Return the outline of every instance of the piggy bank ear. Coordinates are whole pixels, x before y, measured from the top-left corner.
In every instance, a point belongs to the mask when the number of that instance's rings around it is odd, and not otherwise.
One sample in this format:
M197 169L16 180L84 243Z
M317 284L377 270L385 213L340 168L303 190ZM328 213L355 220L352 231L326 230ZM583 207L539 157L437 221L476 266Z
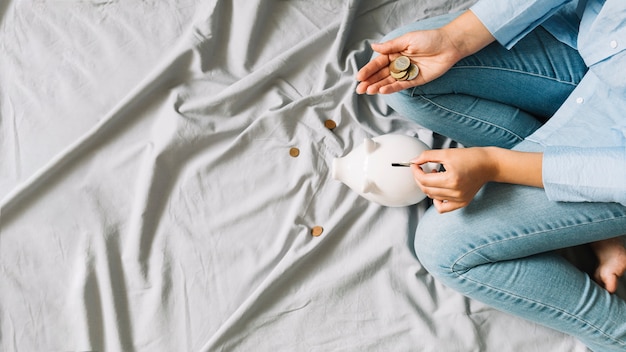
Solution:
M376 142L369 138L365 138L363 143L365 152L367 154L371 154L377 147L378 146Z
M376 187L375 183L366 177L366 178L363 179L363 182L361 186L361 192L364 194L373 192L376 188Z

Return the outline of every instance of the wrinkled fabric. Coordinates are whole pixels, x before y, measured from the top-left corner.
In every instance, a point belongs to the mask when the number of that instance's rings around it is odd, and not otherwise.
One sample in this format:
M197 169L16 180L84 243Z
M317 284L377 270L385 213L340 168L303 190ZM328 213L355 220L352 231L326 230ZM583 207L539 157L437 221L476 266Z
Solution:
M412 248L414 230L425 205L391 209L368 202L329 176L332 160L349 152L366 137L394 132L418 137L435 147L447 144L398 116L378 98L354 95L354 75L372 54L368 44L395 28L418 19L468 8L472 1L216 1L11 1L0 5L0 351L409 351L584 351L582 345L570 337L499 312L464 297L433 281L415 258ZM323 123L331 118L338 126L330 131ZM319 237L310 236L315 225L324 229ZM290 156L290 148L298 148L298 157Z

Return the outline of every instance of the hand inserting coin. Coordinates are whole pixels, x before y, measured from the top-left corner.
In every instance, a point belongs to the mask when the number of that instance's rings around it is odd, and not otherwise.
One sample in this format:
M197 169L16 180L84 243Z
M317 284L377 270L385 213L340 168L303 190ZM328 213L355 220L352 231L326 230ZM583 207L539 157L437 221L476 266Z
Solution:
M390 76L399 81L411 80L416 78L419 73L419 69L417 65L411 62L409 58L405 56L400 56L392 61L389 67L390 72Z

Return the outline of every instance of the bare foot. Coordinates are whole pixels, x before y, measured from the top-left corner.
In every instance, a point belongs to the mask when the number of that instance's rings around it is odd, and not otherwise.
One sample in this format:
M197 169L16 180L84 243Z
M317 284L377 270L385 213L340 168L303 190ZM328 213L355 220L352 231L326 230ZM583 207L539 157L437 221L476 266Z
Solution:
M620 237L614 238L591 243L591 247L598 259L598 266L595 272L594 277L595 281L611 293L615 293L618 286L618 279L626 273L626 250L623 239Z

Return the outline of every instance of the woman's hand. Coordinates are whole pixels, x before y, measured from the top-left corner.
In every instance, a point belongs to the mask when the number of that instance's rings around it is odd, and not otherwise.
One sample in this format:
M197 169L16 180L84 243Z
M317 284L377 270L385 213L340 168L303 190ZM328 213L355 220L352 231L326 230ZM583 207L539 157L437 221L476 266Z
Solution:
M447 71L460 59L460 55L455 47L445 35L443 30L431 30L410 32L392 40L379 44L372 44L372 49L380 54L361 69L357 74L356 79L361 82L357 85L356 93L378 94L376 93L388 94L426 83L442 75ZM414 80L398 81L390 76L389 65L393 60L402 55L407 57L420 68L418 76Z
M484 184L491 181L524 185L536 187L543 187L542 178L542 153L519 152L495 147L476 147L468 148L429 150L425 151L418 157L412 160L412 168L414 177L420 188L428 197L432 198L435 208L441 213L452 211L467 206ZM444 165L445 171L441 172L426 173L418 166L429 162L438 163Z
M447 212L467 206L485 183L493 179L496 171L493 162L484 148L462 148L456 149L429 150L424 152L417 158L412 161L412 168L414 177L421 189L428 197L433 199L433 203L436 209L441 213ZM446 171L440 172L426 173L418 166L427 162L433 162L443 164Z
M494 38L482 23L469 9L446 25L438 29L410 32L399 37L380 44L372 44L372 49L380 54L363 67L357 74L356 79L360 82L355 90L360 94L388 94L429 82L444 74L458 61L464 57L474 53L495 40ZM415 79L408 81L397 81L390 76L388 66L393 60L401 55L406 56L420 69L419 74Z

